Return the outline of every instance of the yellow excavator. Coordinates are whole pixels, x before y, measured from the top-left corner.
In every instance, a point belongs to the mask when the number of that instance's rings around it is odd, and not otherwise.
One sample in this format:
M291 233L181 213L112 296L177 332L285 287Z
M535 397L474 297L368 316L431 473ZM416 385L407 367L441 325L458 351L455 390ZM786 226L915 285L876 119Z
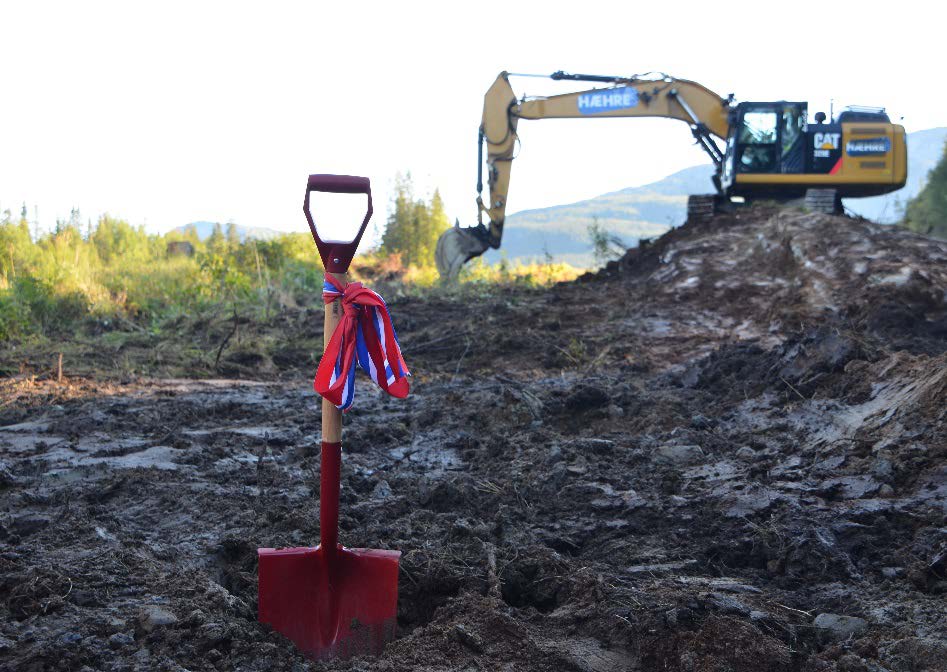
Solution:
M827 122L824 112L815 113L815 123L809 123L807 102L735 102L733 93L724 98L696 82L657 73L620 77L574 74L558 71L549 79L605 84L599 88L558 95L517 99L509 80L514 73L501 72L485 95L478 147L478 225L464 229L456 225L441 236L436 249L436 261L441 277L455 278L465 262L501 244L512 164L518 142L517 125L520 119L630 117L667 117L687 122L697 143L708 153L716 169L713 179L716 194L689 197L688 216L704 216L741 200L766 199L784 201L803 199L813 210L840 211L842 198L880 195L904 187L907 175L907 153L904 126L893 124L883 108L849 107ZM485 144L490 201L482 199ZM483 224L484 212L490 223Z

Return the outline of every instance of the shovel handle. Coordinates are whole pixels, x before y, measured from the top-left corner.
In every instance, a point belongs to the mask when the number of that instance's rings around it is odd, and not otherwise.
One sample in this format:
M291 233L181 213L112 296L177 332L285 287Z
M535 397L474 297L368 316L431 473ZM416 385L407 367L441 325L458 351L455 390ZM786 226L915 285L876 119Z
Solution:
M307 184L308 191L316 191L338 193L361 193L370 194L370 181L367 177L343 175L325 174L314 174L309 176Z
M307 187L304 202L304 210L312 235L317 247L325 269L333 274L346 273L373 212L370 183L369 178L358 176L323 174L314 174L308 176ZM356 236L350 242L325 241L320 238L310 211L310 195L312 191L334 193L365 194L367 198L367 210Z

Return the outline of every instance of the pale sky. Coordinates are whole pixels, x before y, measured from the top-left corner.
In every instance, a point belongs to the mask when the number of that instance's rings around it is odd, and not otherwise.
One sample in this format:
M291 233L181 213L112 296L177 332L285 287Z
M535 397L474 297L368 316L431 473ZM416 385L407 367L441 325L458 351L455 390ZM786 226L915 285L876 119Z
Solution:
M377 224L383 223L394 173L410 170L421 194L440 187L449 215L467 225L475 223L476 141L484 92L501 70L547 74L556 71L627 75L655 70L698 81L724 96L733 91L739 100L809 100L811 113L846 104L883 105L911 131L947 125L947 94L932 72L943 63L943 23L931 15L932 2L779 2L677 3L591 2L564 3L466 2L53 2L0 0L0 209L38 208L41 225L48 226L78 205L84 218L108 212L160 232L194 220L228 221L283 230L306 231L301 205L309 172L366 174L373 182ZM521 152L514 165L508 212L564 203L647 182L706 160L683 123L669 120L581 119L520 122ZM516 92L536 95L578 89L546 80L514 79Z

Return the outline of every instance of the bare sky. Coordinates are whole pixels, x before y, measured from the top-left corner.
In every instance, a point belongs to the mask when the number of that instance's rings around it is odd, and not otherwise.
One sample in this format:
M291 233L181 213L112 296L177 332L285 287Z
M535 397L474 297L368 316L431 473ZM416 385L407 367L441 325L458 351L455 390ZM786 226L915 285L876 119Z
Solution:
M311 171L369 175L375 188L376 222L382 222L393 176L397 170L411 170L420 193L439 186L450 214L467 226L475 221L476 137L484 93L499 71L628 74L658 70L698 81L721 94L734 92L740 100L809 100L811 115L830 103L883 105L911 131L947 125L947 94L932 72L943 63L943 27L926 2L656 2L402 2L1 2L0 7L0 209L38 206L41 224L48 226L75 206L92 219L107 211L158 232L199 219L306 231L301 205L306 177ZM514 167L509 212L571 201L650 181L704 160L683 123L666 120L607 120L521 122L522 149ZM549 80L514 80L518 93L545 94L564 90Z

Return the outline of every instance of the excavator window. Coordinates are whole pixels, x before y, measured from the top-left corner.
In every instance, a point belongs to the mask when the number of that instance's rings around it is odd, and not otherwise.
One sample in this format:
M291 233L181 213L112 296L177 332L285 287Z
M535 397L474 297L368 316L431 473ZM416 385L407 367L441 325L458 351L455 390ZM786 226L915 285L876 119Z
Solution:
M804 171L805 151L804 129L807 121L807 105L803 103L784 103L782 107L782 121L780 142L781 146L781 156L780 173L800 173Z
M758 110L746 112L743 117L743 122L740 132L739 142L745 144L772 144L776 142L777 132L777 114L775 110Z
M776 109L752 109L744 112L738 136L738 171L746 173L765 173L777 171L779 155L777 151L778 127L778 115Z

